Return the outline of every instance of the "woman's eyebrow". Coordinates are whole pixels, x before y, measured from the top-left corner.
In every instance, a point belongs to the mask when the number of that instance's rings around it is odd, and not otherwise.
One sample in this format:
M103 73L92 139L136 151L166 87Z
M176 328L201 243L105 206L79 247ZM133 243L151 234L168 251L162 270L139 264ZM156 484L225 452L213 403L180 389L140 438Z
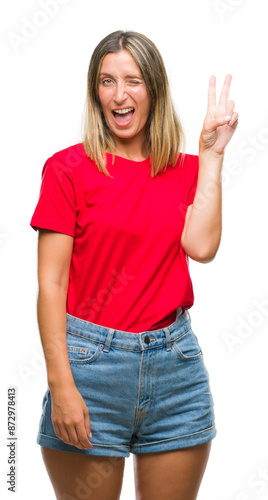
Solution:
M142 77L135 75L127 75L123 78L129 78L142 80ZM114 77L110 74L106 73L100 73L100 77L106 76L107 77L113 78Z
M140 79L140 80L143 78L137 75L126 75L125 79L126 78Z

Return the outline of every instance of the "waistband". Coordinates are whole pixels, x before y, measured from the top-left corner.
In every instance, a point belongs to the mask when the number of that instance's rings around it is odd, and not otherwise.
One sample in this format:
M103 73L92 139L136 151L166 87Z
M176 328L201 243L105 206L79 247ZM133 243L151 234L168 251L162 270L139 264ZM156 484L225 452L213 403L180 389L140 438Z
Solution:
M189 330L191 326L191 319L188 309L184 310L178 307L176 314L176 318L174 322L168 326L160 329L141 332L137 333L133 332L127 332L99 325L74 316L66 312L67 328L67 332L85 338L105 344L103 351L109 352L110 346L126 349L137 350L145 350L166 345L166 350L170 350L172 342Z

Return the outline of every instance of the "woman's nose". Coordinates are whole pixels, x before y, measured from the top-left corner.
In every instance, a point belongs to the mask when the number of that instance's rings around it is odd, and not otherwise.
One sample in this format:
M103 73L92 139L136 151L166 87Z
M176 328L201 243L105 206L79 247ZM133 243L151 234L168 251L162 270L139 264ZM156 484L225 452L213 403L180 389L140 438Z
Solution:
M114 99L117 103L119 103L123 102L126 98L127 97L125 85L123 84L117 84L115 88L115 92Z

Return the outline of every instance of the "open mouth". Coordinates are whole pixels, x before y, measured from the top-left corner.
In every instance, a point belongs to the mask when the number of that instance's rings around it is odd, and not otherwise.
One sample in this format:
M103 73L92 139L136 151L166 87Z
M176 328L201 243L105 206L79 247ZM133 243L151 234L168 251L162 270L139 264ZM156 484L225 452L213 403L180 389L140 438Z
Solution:
M135 110L134 108L130 107L129 108L114 110L112 112L115 120L118 125L125 125L129 124L134 114Z

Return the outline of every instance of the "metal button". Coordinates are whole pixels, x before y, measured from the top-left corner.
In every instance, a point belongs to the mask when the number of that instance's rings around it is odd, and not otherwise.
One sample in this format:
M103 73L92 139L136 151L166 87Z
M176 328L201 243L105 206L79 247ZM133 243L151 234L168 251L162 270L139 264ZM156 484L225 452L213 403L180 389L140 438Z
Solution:
M147 344L151 343L150 342L150 338L147 334L144 338L144 342Z

